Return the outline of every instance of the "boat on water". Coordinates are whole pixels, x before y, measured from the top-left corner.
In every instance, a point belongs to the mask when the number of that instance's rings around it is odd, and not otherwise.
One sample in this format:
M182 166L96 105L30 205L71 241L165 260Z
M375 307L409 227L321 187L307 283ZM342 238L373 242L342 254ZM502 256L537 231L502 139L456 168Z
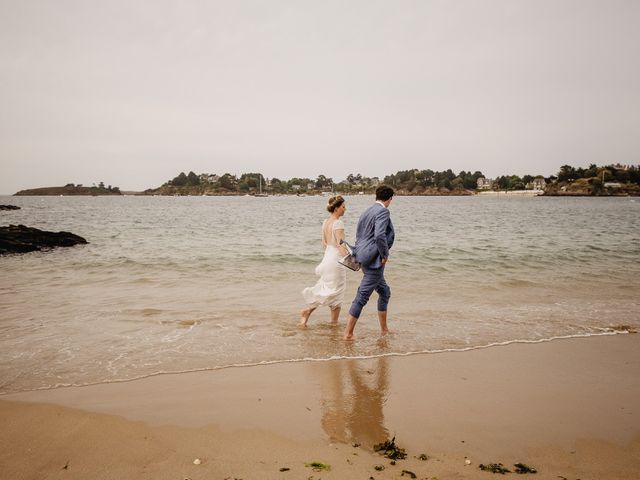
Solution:
M263 175L259 174L259 192L254 194L255 197L266 197L270 196L266 193L267 192L263 193L262 188L262 176Z

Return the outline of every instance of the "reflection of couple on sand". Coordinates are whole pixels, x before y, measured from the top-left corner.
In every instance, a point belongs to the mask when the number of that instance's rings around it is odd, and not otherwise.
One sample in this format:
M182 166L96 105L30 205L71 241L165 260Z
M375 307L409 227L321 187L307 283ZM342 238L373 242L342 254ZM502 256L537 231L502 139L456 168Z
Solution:
M355 442L369 446L388 438L388 432L384 425L384 406L387 400L388 388L387 357L380 357L376 360L365 362L351 359L332 362L326 367L318 368L317 372L324 376L322 383L322 398L321 403L322 417L321 421L322 427L332 441L347 443Z
M376 190L376 202L364 211L358 221L353 255L356 261L360 263L363 276L355 298L351 306L344 336L345 340L352 340L354 328L363 308L375 290L378 294L378 317L382 335L388 334L387 321L387 308L390 297L390 289L384 278L384 271L395 236L388 208L395 193L392 188L382 184ZM301 313L300 325L305 326L311 314L318 306L325 305L330 306L332 323L337 323L346 286L346 269L337 261L347 253L342 244L345 238L344 225L340 219L346 211L345 200L340 196L330 198L327 208L331 215L323 222L322 233L322 243L325 248L325 253L321 262L316 268L316 273L320 278L313 287L305 288L302 293L308 306Z

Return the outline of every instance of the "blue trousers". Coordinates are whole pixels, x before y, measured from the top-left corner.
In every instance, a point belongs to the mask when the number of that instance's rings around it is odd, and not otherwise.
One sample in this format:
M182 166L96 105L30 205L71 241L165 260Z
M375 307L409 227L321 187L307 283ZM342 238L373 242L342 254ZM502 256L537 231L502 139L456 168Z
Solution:
M364 275L358 288L356 296L350 308L349 314L358 319L363 308L367 303L374 290L379 294L378 302L378 311L386 311L391 294L391 290L384 278L384 266L376 269L370 269L363 266L362 269Z

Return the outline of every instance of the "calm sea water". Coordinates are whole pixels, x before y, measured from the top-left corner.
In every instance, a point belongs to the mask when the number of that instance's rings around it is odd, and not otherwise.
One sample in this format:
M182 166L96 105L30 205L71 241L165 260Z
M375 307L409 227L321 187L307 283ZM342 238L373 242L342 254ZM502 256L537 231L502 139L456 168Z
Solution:
M340 327L330 326L328 309L320 309L312 316L307 331L295 327L303 304L300 289L315 283L314 267L322 257L320 238L326 197L0 197L0 202L22 206L20 211L0 212L0 224L23 224L43 229L70 231L88 238L90 245L0 258L0 393L131 379L166 372L176 372L269 362L461 350L517 341L540 341L557 337L607 334L620 325L640 326L640 199L566 198L398 197L390 205L397 236L386 275L392 291L388 322L395 334L380 340L373 298L356 327L357 341L351 345L341 341L348 303L344 307ZM373 200L371 196L347 197L346 234L353 241L357 217ZM353 298L361 274L348 272L347 302Z

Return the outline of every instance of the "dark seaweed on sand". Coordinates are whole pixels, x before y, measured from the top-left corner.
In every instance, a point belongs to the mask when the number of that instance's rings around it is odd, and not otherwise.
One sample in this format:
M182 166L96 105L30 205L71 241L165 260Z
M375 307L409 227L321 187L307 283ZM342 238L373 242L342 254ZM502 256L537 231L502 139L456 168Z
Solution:
M487 465L481 464L480 463L479 468L484 471L489 471L489 472L502 474L511 473L510 470L506 469L501 463L492 463Z
M374 445L374 450L384 456L393 460L400 459L405 459L407 455L404 449L400 448L395 443L395 435L391 441L387 440L382 443Z
M413 479L416 479L417 477L417 475L413 472L406 470L402 470L401 476L405 476L406 475Z
M331 470L331 466L329 464L325 464L321 462L314 461L314 462L305 463L306 468L307 467L311 467L314 471Z
M522 463L517 463L514 465L515 469L515 473L520 474L525 474L529 473L534 474L538 471L534 468Z

